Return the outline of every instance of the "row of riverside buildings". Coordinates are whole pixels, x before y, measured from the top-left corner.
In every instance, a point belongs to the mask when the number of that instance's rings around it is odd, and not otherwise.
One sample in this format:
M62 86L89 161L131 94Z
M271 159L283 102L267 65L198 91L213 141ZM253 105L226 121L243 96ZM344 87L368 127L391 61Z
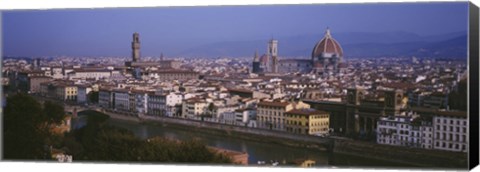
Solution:
M377 143L382 144L403 146L427 149L434 149L452 151L467 152L469 140L468 127L468 122L466 112L445 111L426 109L417 109L418 112L423 114L427 117L422 117L416 114L405 116L383 117L378 121L377 134ZM421 119L423 118L429 118L429 120Z
M204 97L189 93L156 91L137 90L130 88L105 88L103 87L99 89L99 106L109 111L135 116L164 116L190 119L203 120L214 122L222 122L228 124L283 131L300 134L313 135L325 135L329 133L329 114L323 111L312 109L309 104L298 101L298 102L274 100L264 98L260 99L254 98L240 98L240 96L224 97L226 99L236 99L231 103L226 103L212 97ZM226 95L230 95L227 91ZM238 101L241 103L234 103Z

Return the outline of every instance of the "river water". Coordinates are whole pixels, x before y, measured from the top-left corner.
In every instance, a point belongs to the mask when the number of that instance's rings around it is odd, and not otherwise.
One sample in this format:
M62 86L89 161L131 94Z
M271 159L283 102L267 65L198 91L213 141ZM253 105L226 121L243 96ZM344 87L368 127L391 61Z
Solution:
M298 159L311 159L316 161L316 166L321 167L329 167L333 166L340 167L363 167L367 166L374 167L410 167L408 165L385 161L381 161L362 157L346 155L297 147L294 147L271 143L259 142L252 140L245 140L229 136L228 137L203 133L192 130L188 130L188 126L183 129L169 127L167 124L140 123L110 118L107 122L108 124L130 130L139 138L145 139L157 136L171 138L181 140L199 139L209 146L218 147L243 152L247 152L249 156L248 160L250 164L257 164L258 161L264 161L268 163L271 160L277 161L281 163L285 161L287 162Z

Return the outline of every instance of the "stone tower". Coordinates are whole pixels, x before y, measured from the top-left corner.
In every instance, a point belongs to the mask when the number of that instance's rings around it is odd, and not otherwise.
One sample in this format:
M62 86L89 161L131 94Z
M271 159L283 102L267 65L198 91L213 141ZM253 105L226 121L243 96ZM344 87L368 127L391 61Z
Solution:
M274 73L278 73L278 60L277 56L272 56L272 71L270 72Z
M358 88L357 87L353 88L347 89L347 103L353 105L360 105L360 101L364 98L364 90L362 88Z
M139 62L140 60L140 48L139 33L135 32L133 35L132 48L132 61L135 62Z
M402 104L403 94L403 90L397 89L393 90L391 90L385 91L384 103L385 107L390 108L395 110L399 110L401 108Z
M252 64L252 73L258 73L262 72L260 70L260 61L258 56L258 52L256 51L255 50L254 58Z
M272 60L271 61L271 71L269 72L276 73L278 72L278 41L274 39L271 39L269 42L268 46L268 50L267 52L269 56L270 56Z
M40 58L35 58L33 61L33 66L34 70L39 70L40 68Z
M274 39L272 39L269 41L268 48L268 54L272 56L273 58L273 56L277 56L278 54L277 45L278 47L278 41Z

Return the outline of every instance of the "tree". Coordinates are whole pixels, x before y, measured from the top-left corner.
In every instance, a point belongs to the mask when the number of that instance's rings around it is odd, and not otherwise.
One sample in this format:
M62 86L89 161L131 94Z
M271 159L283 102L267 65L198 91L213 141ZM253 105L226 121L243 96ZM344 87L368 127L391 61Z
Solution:
M65 114L64 108L62 105L54 103L50 101L46 101L44 104L43 110L45 119L49 125L54 124L59 124L64 120L66 115Z
M40 104L32 97L21 93L8 97L4 113L4 126L3 130L4 134L4 145L3 147L5 159L44 159L48 154L45 149L45 139L49 136L49 132L45 123L44 113Z
M457 91L452 91L454 92L449 93L448 98L448 102L449 106L451 109L462 110L466 111L468 102L467 101L468 97L467 88L467 81L465 80L461 80L458 84L458 86Z
M215 107L214 103L210 103L208 107L209 114L212 118L213 114L214 109L215 111L216 105Z
M92 91L88 94L88 98L89 102L94 103L98 103L99 99L99 92L97 91Z
M44 102L43 106L31 96L21 93L19 93L8 97L4 115L4 151L5 149L4 158L7 159L50 159L50 153L48 148L52 145L59 145L62 141L62 136L58 136L51 133L50 129L52 125L61 124L65 117L64 106L48 101Z

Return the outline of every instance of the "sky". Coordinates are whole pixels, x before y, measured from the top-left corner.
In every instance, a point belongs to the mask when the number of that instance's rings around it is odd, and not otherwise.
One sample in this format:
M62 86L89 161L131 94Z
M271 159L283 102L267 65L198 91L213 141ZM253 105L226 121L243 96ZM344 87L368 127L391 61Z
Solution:
M131 47L132 33L139 32L140 36L142 56L159 56L162 52L167 56L174 53L207 44L226 41L237 41L267 39L274 37L281 37L323 33L327 27L331 28L333 34L343 32L380 32L403 31L423 35L431 35L463 31L467 31L468 11L468 4L463 1L453 3L408 3L352 4L280 5L246 6L173 7L141 8L74 9L56 10L15 10L2 12L2 45L4 56L89 56L120 56L127 57L131 55Z

